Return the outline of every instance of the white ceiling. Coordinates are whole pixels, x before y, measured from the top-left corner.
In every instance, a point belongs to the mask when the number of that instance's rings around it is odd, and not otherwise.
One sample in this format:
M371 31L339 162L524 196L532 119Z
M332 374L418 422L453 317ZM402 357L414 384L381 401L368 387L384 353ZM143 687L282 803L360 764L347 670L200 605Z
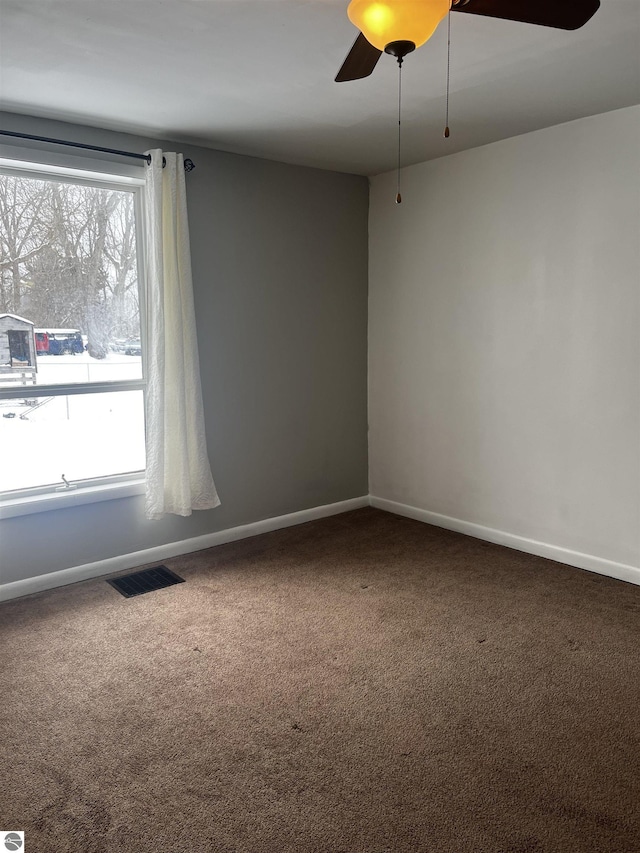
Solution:
M397 153L397 66L392 58L383 55L371 78L337 85L333 80L357 33L346 17L347 0L0 0L0 99L4 110L133 132L299 164L369 175L395 168ZM582 29L570 32L462 14L452 14L450 139L443 139L446 62L446 21L424 47L406 59L403 71L403 162L411 164L581 117L640 103L640 0L601 0L601 9Z

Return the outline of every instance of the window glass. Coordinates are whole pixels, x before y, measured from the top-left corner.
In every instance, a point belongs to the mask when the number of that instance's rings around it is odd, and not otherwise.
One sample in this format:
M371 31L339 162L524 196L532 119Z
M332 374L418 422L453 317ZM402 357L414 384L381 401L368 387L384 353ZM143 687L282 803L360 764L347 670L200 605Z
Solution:
M66 488L63 477L74 486L82 481L143 470L145 466L143 391L123 392L46 396L27 399L4 400L0 405L0 445L4 450L0 476L0 490L4 492L47 486Z
M0 169L0 443L4 462L0 470L0 492L14 496L22 490L81 487L83 483L145 470L144 418L144 375L137 239L141 182L102 175L94 181L81 174L32 171L17 165Z
M11 349L0 346L0 380L19 366L31 367L35 384L100 382L142 377L134 193L129 189L111 188L12 174L0 174L0 245L3 261L0 271L0 315L12 315L16 320L12 327L7 317L0 325L0 334L13 339ZM17 335L26 340L19 344ZM32 340L28 347L27 334Z

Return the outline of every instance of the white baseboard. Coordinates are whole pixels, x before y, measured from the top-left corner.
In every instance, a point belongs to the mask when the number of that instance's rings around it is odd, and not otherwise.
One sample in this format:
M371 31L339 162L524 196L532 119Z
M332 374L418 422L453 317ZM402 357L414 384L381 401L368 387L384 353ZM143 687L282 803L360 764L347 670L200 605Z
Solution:
M376 508L525 552L631 583L640 585L640 568L612 561L541 542L374 496L364 496L268 519L116 557L0 585L0 602L84 580L124 571L148 564L283 528L342 513L370 505Z
M480 525L370 495L370 505L385 511L417 520L521 551L631 583L640 585L640 568L616 562L512 534Z
M7 600L92 578L107 575L178 556L283 528L342 513L369 505L369 496L363 496L352 499L263 520L217 532L155 547L128 554L0 585L0 601Z

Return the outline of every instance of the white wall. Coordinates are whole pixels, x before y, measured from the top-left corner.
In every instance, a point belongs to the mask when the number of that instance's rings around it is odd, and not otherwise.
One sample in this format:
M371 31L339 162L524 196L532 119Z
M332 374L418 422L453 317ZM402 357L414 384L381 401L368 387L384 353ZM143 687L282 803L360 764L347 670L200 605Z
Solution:
M403 204L395 206L395 174L386 174L372 179L370 208L369 376L370 494L383 499L628 566L640 566L640 107L632 107L518 137L407 169L403 175Z

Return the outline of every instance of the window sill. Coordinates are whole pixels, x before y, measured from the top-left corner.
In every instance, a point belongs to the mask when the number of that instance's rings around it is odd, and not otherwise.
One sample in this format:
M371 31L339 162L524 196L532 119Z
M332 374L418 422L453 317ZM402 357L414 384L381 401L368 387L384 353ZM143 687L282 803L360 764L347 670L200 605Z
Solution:
M70 489L62 492L52 492L20 497L0 499L0 520L18 516L32 514L61 509L92 503L122 498L144 494L145 490L144 476L137 479L114 483L102 484Z

